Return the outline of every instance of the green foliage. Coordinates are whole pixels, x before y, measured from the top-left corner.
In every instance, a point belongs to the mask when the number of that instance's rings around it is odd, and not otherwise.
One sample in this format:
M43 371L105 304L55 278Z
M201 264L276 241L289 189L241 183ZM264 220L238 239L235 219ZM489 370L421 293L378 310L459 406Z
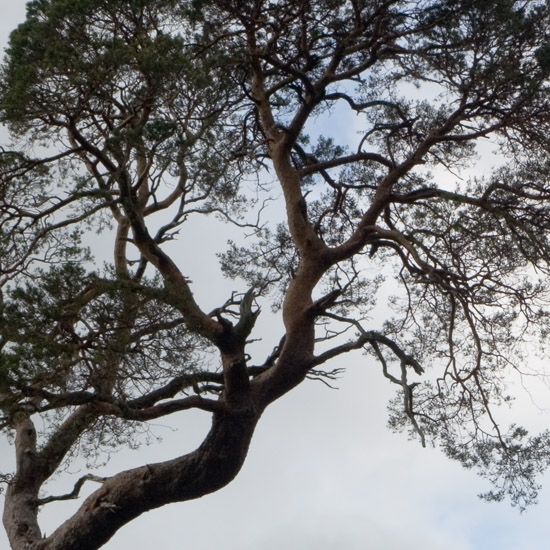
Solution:
M460 462L464 467L479 469L481 476L488 479L498 489L489 491L480 495L484 500L499 502L509 497L513 506L517 506L522 511L537 502L538 493L541 487L534 480L543 473L550 464L550 458L548 454L548 447L550 443L550 432L546 431L534 437L528 437L528 432L523 428L512 425L501 441L496 441L490 438L482 437L470 444L462 443L457 444L457 440L446 439L444 447L446 454L451 458ZM506 450L502 452L503 444Z
M25 125L33 124L45 114L51 122L68 117L74 121L91 115L93 110L100 109L110 112L114 110L130 111L162 94L172 94L176 86L190 90L193 86L206 87L213 82L206 80L203 72L190 64L194 50L185 44L183 36L173 30L177 23L173 14L175 1L156 2L154 8L147 4L127 1L111 2L96 0L69 2L59 0L41 1L29 3L27 20L12 35L7 53L10 63L4 67L0 107L4 115L2 120Z
M3 298L0 333L0 404L5 428L14 425L14 412L45 417L46 432L65 436L58 463L84 444L87 450L133 443L142 422L189 408L201 408L259 415L274 397L284 394L328 360L361 348L381 365L382 375L398 387L398 396L390 405L390 426L440 446L450 457L479 470L497 486L490 499L508 496L522 508L536 497L537 477L549 463L548 433L530 438L521 427L502 433L492 411L511 400L506 384L526 353L525 342L543 342L550 333L548 279L550 272L549 94L548 8L539 1L490 0L217 2L161 0L35 0L29 3L27 21L12 33L0 80L0 120L12 129L13 144L0 149L0 286ZM176 243L207 245L210 241L191 224L194 217L217 214L239 232L218 255L222 271L236 287L248 287L209 312L200 308L185 270L201 261ZM275 336L273 353L260 360L247 354L258 310L255 299L281 314L288 334ZM475 167L478 143L488 138L507 164L498 168ZM213 291L220 284L212 273L198 271ZM68 415L79 420L69 429L63 419ZM90 266L93 253L107 264Z

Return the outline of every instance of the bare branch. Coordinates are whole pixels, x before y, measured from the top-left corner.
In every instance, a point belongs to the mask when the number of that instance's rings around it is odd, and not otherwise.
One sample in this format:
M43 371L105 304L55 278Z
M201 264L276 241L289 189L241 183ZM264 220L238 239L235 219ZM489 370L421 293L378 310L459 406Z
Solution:
M63 495L55 496L50 496L41 498L36 501L37 506L42 506L50 503L56 501L73 500L79 497L80 490L86 481L93 481L101 484L105 482L108 478L98 476L91 474L87 474L80 478L75 484L73 490L69 493Z

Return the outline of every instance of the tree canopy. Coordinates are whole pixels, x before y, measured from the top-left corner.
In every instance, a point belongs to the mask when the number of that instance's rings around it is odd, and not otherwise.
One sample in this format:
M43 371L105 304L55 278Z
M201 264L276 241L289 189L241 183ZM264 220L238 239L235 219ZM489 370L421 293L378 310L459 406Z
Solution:
M548 167L550 42L548 6L539 0L215 0L32 0L25 21L11 35L0 77L0 121L11 131L0 152L0 424L7 436L15 435L16 472L2 474L7 486L3 521L13 549L100 549L121 527L149 510L174 502L194 499L224 487L240 472L258 419L269 405L310 377L331 383L355 352L362 352L396 388L388 423L486 476L495 488L484 497L524 506L536 501L539 474L550 464L550 432L530 436L524 428L499 422L499 406L510 402L509 373L523 373L532 350L544 350L550 327L549 279L550 183ZM212 414L212 428L196 451L104 478L89 474L77 480L70 495L45 495L43 485L82 452L102 454L106 447L138 443L148 421L198 408ZM220 219L233 229L217 271L191 282L189 268L202 260L182 253L182 242L204 242L204 255L215 254L201 218L217 229ZM57 530L44 539L37 520L38 509L56 500L75 498L87 479L102 483ZM211 311L198 301L192 289L216 284L218 274L230 278L235 291ZM259 315L277 315L285 326L281 334L263 334L255 327ZM336 124L341 113L354 113L354 129L343 129ZM483 150L490 143L495 167L482 166ZM262 357L253 344L262 337L272 351Z

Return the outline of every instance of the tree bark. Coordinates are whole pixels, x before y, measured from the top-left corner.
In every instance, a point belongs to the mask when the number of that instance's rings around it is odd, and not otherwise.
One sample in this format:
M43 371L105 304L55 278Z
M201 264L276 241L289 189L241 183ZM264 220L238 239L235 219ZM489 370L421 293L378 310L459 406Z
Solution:
M31 547L33 541L40 537L40 530L37 519L38 508L36 501L42 480L35 466L37 454L36 443L36 431L31 419L18 412L19 418L14 419L16 434L15 446L16 450L16 473L6 492L3 518L3 522L13 550L23 550Z
M35 484L22 483L20 474L10 486L6 496L4 522L13 550L95 550L103 546L120 528L146 511L171 503L195 499L220 489L232 481L243 465L253 433L261 412L248 408L214 414L212 427L203 444L193 452L169 461L148 465L122 472L106 480L100 488L87 498L77 512L48 537L42 540L36 519L37 512Z

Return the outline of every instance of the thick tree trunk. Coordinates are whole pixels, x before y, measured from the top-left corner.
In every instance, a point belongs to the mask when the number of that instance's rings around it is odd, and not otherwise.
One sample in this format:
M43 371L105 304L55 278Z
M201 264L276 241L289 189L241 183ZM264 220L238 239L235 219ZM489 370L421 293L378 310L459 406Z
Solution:
M29 548L33 541L40 537L40 531L37 519L38 506L36 502L42 481L37 466L36 431L34 425L28 417L18 414L14 420L16 435L15 445L16 453L16 475L10 484L6 493L3 520L13 550L23 550Z
M243 465L255 427L260 416L259 412L251 410L241 410L214 415L212 428L202 445L195 451L179 458L126 471L107 479L101 487L86 499L78 511L46 539L41 539L36 520L37 506L32 504L36 497L20 484L12 484L7 494L4 520L13 550L94 550L103 546L121 527L146 511L171 503L195 499L218 490L233 480Z
M37 489L34 483L27 483L20 479L15 479L10 485L6 493L3 520L4 525L9 538L12 550L26 550L32 547L33 542L40 538L40 531L37 519L38 507L35 503L37 496Z

